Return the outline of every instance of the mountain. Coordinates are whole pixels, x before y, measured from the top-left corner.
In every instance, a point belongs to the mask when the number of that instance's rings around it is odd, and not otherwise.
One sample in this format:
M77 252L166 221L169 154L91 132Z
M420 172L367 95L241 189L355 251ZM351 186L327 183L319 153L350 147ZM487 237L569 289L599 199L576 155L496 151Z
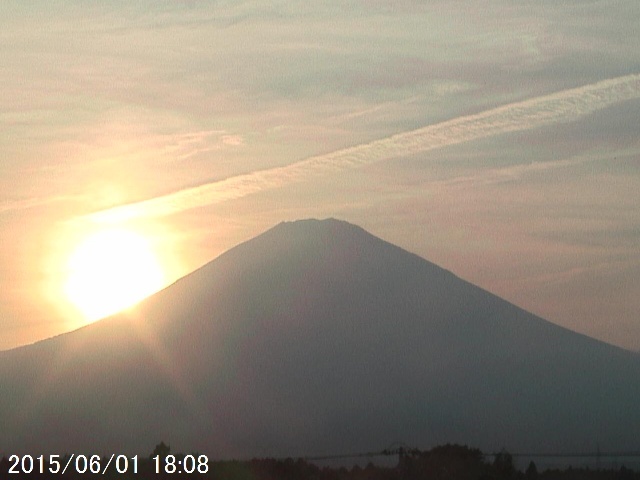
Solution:
M289 456L379 450L398 440L421 449L448 442L466 443L491 452L496 449L558 451L631 450L640 448L640 356L549 323L419 257L375 237L356 226L332 219L283 223L228 252L141 303L131 312L119 314L69 333L0 354L0 453L144 453L162 440L180 450L205 452L215 457Z

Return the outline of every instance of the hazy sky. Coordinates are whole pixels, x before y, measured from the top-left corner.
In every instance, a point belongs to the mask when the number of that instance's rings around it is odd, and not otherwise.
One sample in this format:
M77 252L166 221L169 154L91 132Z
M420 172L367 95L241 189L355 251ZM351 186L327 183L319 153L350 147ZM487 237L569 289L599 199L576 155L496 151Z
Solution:
M148 238L164 269L166 284L281 221L312 217L335 217L355 223L555 323L624 347L640 351L640 3L636 1L396 1L266 2L178 1L65 1L1 2L0 12L0 350L27 343L82 325L83 321L61 294L69 258L83 237L110 224L134 230Z

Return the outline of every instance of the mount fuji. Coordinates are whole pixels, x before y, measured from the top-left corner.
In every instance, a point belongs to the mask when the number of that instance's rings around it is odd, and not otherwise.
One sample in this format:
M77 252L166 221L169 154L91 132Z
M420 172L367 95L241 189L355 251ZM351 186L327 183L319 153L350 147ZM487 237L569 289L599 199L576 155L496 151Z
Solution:
M331 219L283 223L236 247L125 312L104 319L77 330L30 345L0 353L0 453L149 452L162 440L185 452L197 451L221 458L276 457L379 450L398 440L421 449L448 442L471 444L484 450L593 451L598 444L603 450L637 450L640 446L640 355L562 328L523 310L433 264L345 222Z

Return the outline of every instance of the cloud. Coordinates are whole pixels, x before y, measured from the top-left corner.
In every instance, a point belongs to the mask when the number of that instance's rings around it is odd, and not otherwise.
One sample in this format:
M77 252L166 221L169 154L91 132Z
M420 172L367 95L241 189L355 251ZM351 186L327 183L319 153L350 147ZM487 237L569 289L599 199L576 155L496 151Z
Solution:
M77 195L56 195L58 196L44 197L37 197L18 199L9 199L5 200L0 203L0 215L4 213L28 209L48 205L59 202L78 201L86 200L85 196Z
M243 140L242 136L238 135L224 135L221 140L224 145L233 146L239 146L243 144Z
M155 198L94 213L86 217L92 221L106 223L123 221L143 217L159 217L239 198L259 192L358 167L380 161L423 152L509 132L517 132L554 124L570 122L620 102L640 98L640 73L615 78L503 106L476 114L461 117L395 135L368 143L309 158L286 166L252 172L182 190Z
M616 151L607 155L600 153L593 155L581 156L558 160L539 162L533 162L492 169L472 175L460 176L449 179L443 180L429 181L429 186L434 187L452 187L463 186L463 187L501 183L516 181L526 175L545 172L553 170L578 166L588 163L596 162L606 160L613 161L620 157L627 155L636 155L637 151Z

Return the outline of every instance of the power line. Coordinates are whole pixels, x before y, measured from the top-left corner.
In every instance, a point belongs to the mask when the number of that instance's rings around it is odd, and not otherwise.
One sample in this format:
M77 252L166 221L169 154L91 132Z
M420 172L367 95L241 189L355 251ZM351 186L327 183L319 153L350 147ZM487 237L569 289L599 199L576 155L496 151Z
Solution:
M640 451L600 452L572 452L568 453L534 452L514 453L507 451L492 453L482 453L482 457L495 457L502 454L507 453L513 457L542 458L615 458L613 457L623 458L640 457ZM299 458L306 461L321 461L339 459L368 457L387 456L417 456L424 453L428 453L430 450L421 450L403 445L397 447L389 448L380 451L376 451L355 453L346 453L316 456L304 456Z
M517 453L505 452L514 457L552 457L567 458L571 457L578 458L617 457L640 457L640 452L628 451L626 452L609 452L579 453ZM501 453L489 453L482 456L486 456L495 457Z

